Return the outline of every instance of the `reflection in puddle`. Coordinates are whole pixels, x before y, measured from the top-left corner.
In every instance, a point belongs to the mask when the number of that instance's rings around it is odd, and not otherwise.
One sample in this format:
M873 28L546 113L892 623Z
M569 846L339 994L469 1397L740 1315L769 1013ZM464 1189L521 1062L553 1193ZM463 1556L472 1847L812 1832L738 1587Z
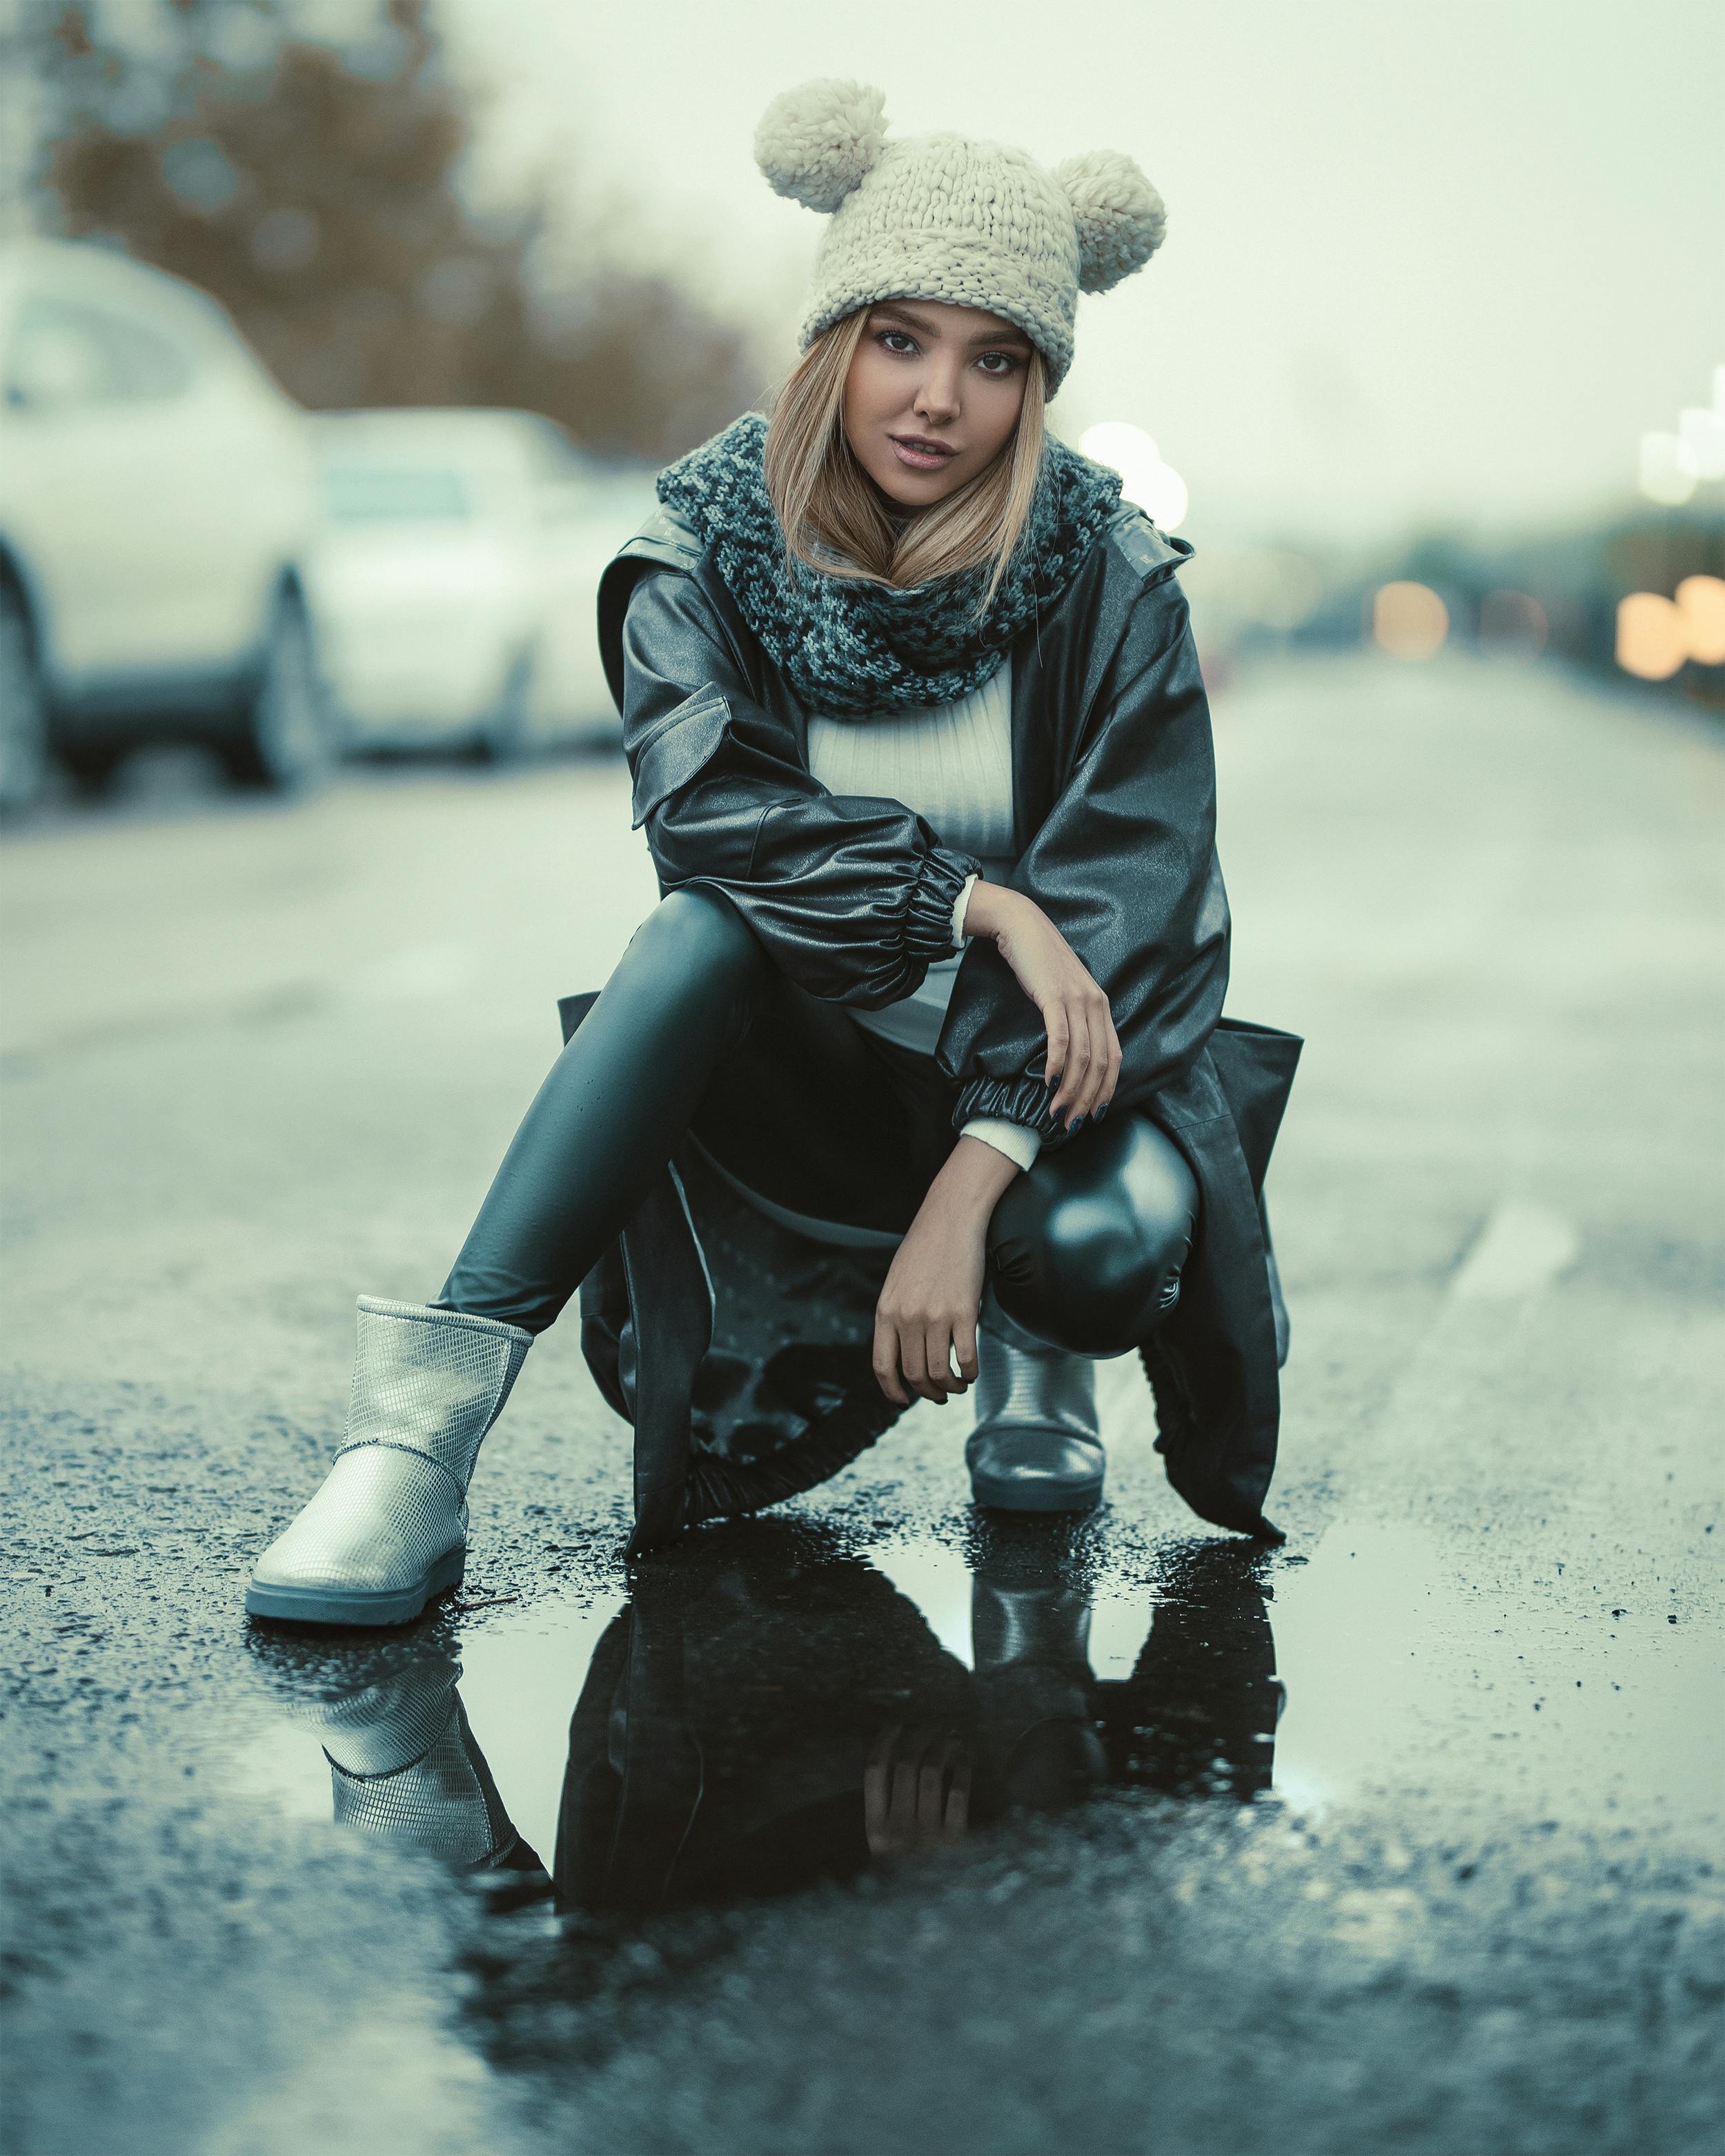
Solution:
M1317 1810L1354 1793L1403 1749L1430 1695L1434 1567L1425 1537L1409 1527L1343 1522L1327 1531L1307 1567L1285 1573L1277 1581L1278 1671L1286 1689L1287 1709L1278 1737L1276 1789L1299 1810Z
M481 1875L505 1902L544 1895L566 1910L632 1912L774 1892L856 1873L880 1858L947 1844L1015 1812L1058 1812L1113 1785L1248 1801L1270 1788L1278 1693L1260 1555L1240 1544L1194 1543L1173 1553L1152 1617L1139 1607L1134 1658L1124 1660L1121 1603L1106 1605L1110 1650L1097 1673L1081 1529L1047 1521L982 1528L967 1555L929 1545L882 1547L877 1564L802 1522L755 1519L691 1538L675 1562L642 1565L626 1605L544 1611L477 1633L460 1664L439 1634L323 1650L284 1639L261 1650L281 1678L322 1696L294 1704L295 1758L279 1739L247 1761L241 1779L255 1789L291 1783L296 1809L311 1810L314 1774L325 1817Z

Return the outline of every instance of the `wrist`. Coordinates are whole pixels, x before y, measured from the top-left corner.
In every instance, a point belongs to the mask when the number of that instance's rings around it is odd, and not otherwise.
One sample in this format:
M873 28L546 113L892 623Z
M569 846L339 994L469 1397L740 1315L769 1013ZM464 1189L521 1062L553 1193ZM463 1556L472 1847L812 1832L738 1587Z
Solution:
M1003 1152L980 1138L961 1135L935 1180L943 1203L985 1224L997 1203L1020 1172L1017 1163Z
M998 942L1027 902L1021 892L979 879L970 891L963 921L963 931L967 937L979 937Z

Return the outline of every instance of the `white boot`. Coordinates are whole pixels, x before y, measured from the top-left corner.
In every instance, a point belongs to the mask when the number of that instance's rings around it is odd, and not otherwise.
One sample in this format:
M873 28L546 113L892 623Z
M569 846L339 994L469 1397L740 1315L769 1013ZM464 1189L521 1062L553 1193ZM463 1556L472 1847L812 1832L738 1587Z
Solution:
M1092 1509L1101 1500L1106 1462L1095 1403L1093 1365L1090 1358L1045 1346L1014 1326L1009 1332L987 1319L979 1329L976 1426L965 1450L975 1502L980 1506L1023 1512L1076 1512Z
M358 1344L346 1441L320 1490L257 1563L245 1600L249 1614L347 1626L394 1625L408 1622L464 1576L467 1525L466 1491L480 1443L502 1408L534 1336L518 1326L454 1312L362 1296L357 1305Z

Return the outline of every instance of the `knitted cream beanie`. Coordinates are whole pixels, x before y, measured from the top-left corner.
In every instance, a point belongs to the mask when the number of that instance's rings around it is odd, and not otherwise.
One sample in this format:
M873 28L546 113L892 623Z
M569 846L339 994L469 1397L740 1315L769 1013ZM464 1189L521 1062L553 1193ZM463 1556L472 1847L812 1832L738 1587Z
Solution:
M841 316L889 297L925 298L985 310L1016 323L1045 356L1051 396L1070 367L1077 292L1103 292L1146 263L1163 239L1166 219L1163 202L1132 158L1105 151L1069 158L1050 173L1017 148L946 133L887 142L883 93L855 82L820 79L779 95L768 109L755 135L755 157L775 191L832 217L817 253L814 295L799 336L803 349Z

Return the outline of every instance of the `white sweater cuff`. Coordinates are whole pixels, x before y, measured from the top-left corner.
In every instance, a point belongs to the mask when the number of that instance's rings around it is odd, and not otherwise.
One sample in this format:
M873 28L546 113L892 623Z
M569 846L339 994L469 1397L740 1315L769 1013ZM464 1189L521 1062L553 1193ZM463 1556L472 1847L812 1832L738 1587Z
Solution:
M962 950L965 942L963 923L970 897L974 886L980 879L978 874L972 874L966 878L956 898L952 911L952 939L954 945Z
M964 1124L959 1135L981 1140L1004 1155L1023 1172L1028 1172L1037 1160L1042 1142L1040 1134L1029 1127L1002 1118L975 1118Z

